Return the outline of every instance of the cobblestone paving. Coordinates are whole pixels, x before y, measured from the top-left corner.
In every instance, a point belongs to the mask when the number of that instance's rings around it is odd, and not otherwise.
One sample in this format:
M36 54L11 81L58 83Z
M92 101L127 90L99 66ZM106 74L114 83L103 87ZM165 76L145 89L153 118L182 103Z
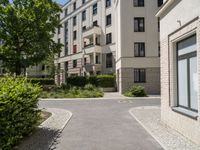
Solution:
M197 146L191 142L183 136L174 130L161 123L160 118L160 107L148 106L143 106L145 107L140 107L132 108L130 111L131 115L150 133L166 150L200 150L200 147Z
M70 119L72 115L71 112L67 111L63 109L62 109L49 108L44 110L52 113L52 116L40 125L32 135L23 141L21 145L20 145L15 149L20 150L45 150L54 149L53 145L59 141L56 140L60 138L59 137L62 131Z

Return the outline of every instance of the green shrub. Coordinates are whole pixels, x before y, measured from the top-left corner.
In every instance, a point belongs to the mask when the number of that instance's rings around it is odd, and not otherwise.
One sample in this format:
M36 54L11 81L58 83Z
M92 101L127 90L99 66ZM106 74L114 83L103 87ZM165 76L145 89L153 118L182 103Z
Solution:
M87 83L87 77L80 76L76 76L74 77L68 77L66 80L66 84L70 86L84 87Z
M95 86L91 84L87 84L86 86L85 84L84 90L93 91L96 87Z
M97 87L99 84L97 78L97 76L89 76L87 80L88 80L88 84L91 84Z
M32 82L31 83L43 85L54 85L55 84L54 79L48 78L28 78L28 81Z
M115 85L115 76L113 75L98 75L97 78L98 83L100 87L106 88L107 87L114 87Z
M133 87L128 90L130 91L125 92L124 95L130 97L146 97L147 95L145 91L144 87L140 86L133 86Z
M41 88L39 85L34 85L30 83L25 79L21 78L20 78L7 77L9 76L0 79L0 135L0 149L5 149L3 150L12 149L12 146L16 144L23 136L29 134L34 128L39 118L39 111L37 108L37 104L39 96L40 96Z

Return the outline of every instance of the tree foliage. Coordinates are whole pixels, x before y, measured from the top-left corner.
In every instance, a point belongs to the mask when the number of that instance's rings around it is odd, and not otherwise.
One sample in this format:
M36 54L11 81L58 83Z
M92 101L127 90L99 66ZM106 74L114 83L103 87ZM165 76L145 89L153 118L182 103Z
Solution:
M55 33L55 29L60 26L60 21L59 14L61 11L60 7L54 2L51 0L0 0L0 39L4 42L0 47L0 58L3 62L3 66L7 68L11 73L16 73L17 75L21 74L21 69L26 68L30 66L36 65L41 62L48 57L48 54L57 53L61 50L62 44L57 43L52 39Z

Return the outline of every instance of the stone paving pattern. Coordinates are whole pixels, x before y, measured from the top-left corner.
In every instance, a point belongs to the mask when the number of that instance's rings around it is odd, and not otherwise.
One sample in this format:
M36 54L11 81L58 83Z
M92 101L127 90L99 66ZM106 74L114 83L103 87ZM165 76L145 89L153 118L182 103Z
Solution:
M167 126L162 123L160 119L160 107L152 106L143 106L145 107L140 107L132 108L130 111L131 115L151 134L166 150L200 150L200 147L197 146L191 142L183 136L174 130Z

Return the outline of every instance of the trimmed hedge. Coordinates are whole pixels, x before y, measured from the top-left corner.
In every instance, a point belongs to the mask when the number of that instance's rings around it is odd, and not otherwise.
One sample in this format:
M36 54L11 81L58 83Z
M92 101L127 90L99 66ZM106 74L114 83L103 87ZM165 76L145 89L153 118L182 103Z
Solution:
M54 79L48 78L28 78L28 82L29 81L34 84L47 85L54 85L55 84Z
M66 84L72 86L83 87L88 83L87 78L87 77L80 76L77 76L73 77L68 77L66 80Z
M114 87L115 85L115 76L113 75L99 75L97 76L98 84L99 86L105 88L110 87Z
M115 85L115 76L113 75L100 75L96 76L92 76L86 77L80 76L72 77L68 77L66 80L66 84L70 86L84 87L85 85L90 84L91 84L97 87L99 86L100 87L114 87Z
M37 105L38 99L40 95L41 89L41 87L37 85L34 85L28 82L27 79L10 77L6 76L8 77L1 78L0 81L0 136L0 149L9 150L7 149L12 149L12 148L19 140L23 138L23 136L29 134L34 128L39 118L39 110L37 110Z

